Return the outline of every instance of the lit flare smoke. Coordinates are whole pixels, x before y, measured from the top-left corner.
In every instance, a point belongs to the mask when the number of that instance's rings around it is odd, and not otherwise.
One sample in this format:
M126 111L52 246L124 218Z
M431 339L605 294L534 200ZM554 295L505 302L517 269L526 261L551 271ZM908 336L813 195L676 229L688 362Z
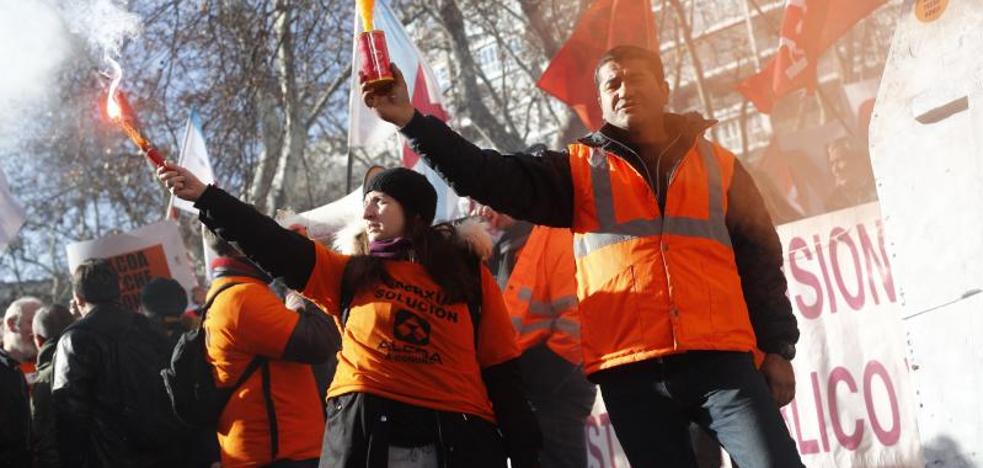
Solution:
M154 166L161 167L164 163L163 157L159 152L143 135L139 130L135 115L128 103L123 93L118 89L122 76L122 69L120 64L107 55L105 59L109 64L112 71L109 75L111 79L106 102L106 113L113 123L117 124L140 149Z
M118 90L119 84L122 78L122 69L118 62L117 62L107 55L105 59L109 64L112 71L110 75L111 79L108 91L106 107L107 114L112 120L116 121L123 118L121 107L116 98Z

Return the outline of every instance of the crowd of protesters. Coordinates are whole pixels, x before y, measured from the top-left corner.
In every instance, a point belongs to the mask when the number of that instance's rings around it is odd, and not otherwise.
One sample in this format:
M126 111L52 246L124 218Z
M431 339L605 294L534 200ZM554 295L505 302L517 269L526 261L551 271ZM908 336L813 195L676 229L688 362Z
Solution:
M209 265L212 282L202 300L189 302L186 290L173 279L154 279L143 290L139 312L121 306L119 280L109 261L90 258L73 272L73 297L69 308L22 297L5 311L0 359L0 465L87 467L105 466L448 467L587 467L584 426L599 387L617 435L633 466L698 466L691 429L724 446L741 467L802 466L778 409L794 396L793 359L798 332L786 292L777 234L751 177L731 153L701 136L713 123L697 116L663 113L669 94L658 55L637 47L618 47L602 58L594 72L606 125L562 152L539 150L505 155L477 148L437 120L420 114L410 103L400 72L390 88L362 87L364 100L380 117L398 126L416 151L474 202L473 222L434 224L438 194L424 176L406 169L385 169L363 181L363 214L350 238L339 235L332 247L309 239L302 225L285 228L218 187L203 184L185 168L169 163L157 173L172 194L195 203L216 259ZM197 358L206 370L205 380L194 380L181 365ZM193 381L191 396L180 385Z

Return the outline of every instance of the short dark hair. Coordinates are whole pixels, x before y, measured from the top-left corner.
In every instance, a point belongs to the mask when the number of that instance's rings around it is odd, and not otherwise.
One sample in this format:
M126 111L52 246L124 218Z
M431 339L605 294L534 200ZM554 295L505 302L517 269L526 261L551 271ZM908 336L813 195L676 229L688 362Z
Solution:
M145 311L156 317L172 317L179 316L186 310L188 303L187 294L182 285L176 280L169 278L155 278L146 284L141 292L141 303Z
M640 60L648 63L649 67L658 80L664 80L664 68L660 53L641 47L626 45L621 45L613 48L604 53L597 63L594 73L595 88L600 85L599 78L599 70L606 64L612 62L622 62L628 60Z
M205 229L203 236L206 246L215 252L220 256L231 257L242 257L243 255L239 250L230 243L226 241L209 229Z
M59 304L43 307L35 315L32 323L33 329L33 333L46 341L51 341L56 340L61 336L65 329L75 321L75 318L66 306Z
M109 260L92 258L85 261L77 267L73 275L73 290L75 294L87 302L95 304L113 302L119 299L121 294L118 275L112 266Z

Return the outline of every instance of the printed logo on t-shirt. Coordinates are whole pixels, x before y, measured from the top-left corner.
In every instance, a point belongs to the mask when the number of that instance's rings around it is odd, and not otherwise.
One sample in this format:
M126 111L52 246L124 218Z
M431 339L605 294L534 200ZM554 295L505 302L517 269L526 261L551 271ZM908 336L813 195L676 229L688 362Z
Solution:
M394 325L393 335L396 339L416 345L423 346L429 344L431 326L427 321L415 314L404 309L396 310Z
M377 345L377 349L385 354L387 360L409 363L424 364L442 364L442 358L439 353L430 348L433 327L453 327L464 326L467 322L461 322L459 312L451 308L445 295L439 290L427 289L414 284L405 283L398 280L390 280L377 288L374 292L375 300L390 302L393 306L393 326L391 334Z
M430 343L431 329L431 324L420 316L404 309L397 309L395 313L392 334L393 339L385 339L379 343L378 349L385 353L386 359L399 362L419 364L442 364L441 356L427 347Z

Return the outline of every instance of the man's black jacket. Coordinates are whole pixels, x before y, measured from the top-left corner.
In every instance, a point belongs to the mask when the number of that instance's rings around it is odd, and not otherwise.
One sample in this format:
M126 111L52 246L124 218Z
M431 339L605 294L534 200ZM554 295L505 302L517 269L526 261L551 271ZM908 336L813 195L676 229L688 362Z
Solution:
M19 367L19 363L0 349L0 467L30 466L30 414L28 390L25 378Z
M147 318L125 309L117 304L97 305L84 317L68 327L58 342L52 391L57 446L63 466L93 467L166 466L170 458L182 455L177 453L137 451L129 444L125 418L121 410L123 372L139 375L146 374L145 369L125 368L136 365L132 360L120 359L114 340L124 329L126 333L139 333L147 347L154 347L154 353L162 356L161 368L169 355L169 346L165 338L155 331ZM163 386L162 380L147 378L137 391L154 392L157 385ZM160 434L162 444L168 443L173 434Z
M401 130L413 149L450 184L459 195L468 196L514 218L542 225L566 227L572 226L574 191L568 152L547 151L535 155L524 153L501 154L493 150L480 149L435 118L417 113ZM761 196L747 171L737 161L728 194L726 225L731 238L744 295L759 349L775 354L798 340L799 332L786 294L787 284L781 269L783 263L782 248ZM660 204L664 206L670 175L701 134L714 123L695 114L681 115L666 114L666 128L671 144L658 149L663 155L656 167L647 167L624 131L609 125L581 140L585 144L613 153L629 162L642 174L655 174L648 182Z
M35 467L40 468L57 467L62 466L59 461L53 416L52 412L51 391L54 371L53 360L57 345L57 338L46 341L38 351L36 379L31 390L32 434L32 443L35 460Z

